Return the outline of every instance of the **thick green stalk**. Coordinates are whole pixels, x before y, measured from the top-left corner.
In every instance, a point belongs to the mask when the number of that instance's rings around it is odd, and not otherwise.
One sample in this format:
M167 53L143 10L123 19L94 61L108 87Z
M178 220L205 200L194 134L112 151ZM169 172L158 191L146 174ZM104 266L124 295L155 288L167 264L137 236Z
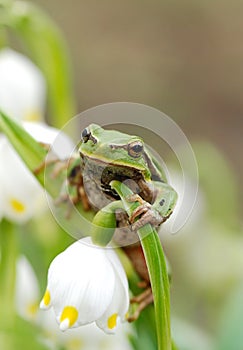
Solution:
M151 227L151 225L147 224L138 230L139 235L149 273L154 300L155 310L155 314L159 349L167 350L171 350L171 343L170 320L170 302L169 283L166 262L163 250L156 230Z
M0 302L1 306L0 329L7 329L13 326L15 316L15 303L14 305L15 283L16 265L17 249L16 236L14 227L15 226L11 223L4 220L0 223L0 245L1 253L0 276Z
M163 251L157 232L150 224L146 224L145 226L141 227L138 231L139 236L144 253L149 273L154 300L155 316L157 332L158 346L159 350L172 350L170 323L170 298L168 274L167 270L165 257ZM130 217L135 208L139 206L139 202L133 202L129 201L129 197L133 194L131 190L123 184L118 181L111 181L111 187L116 190L123 202L125 209Z

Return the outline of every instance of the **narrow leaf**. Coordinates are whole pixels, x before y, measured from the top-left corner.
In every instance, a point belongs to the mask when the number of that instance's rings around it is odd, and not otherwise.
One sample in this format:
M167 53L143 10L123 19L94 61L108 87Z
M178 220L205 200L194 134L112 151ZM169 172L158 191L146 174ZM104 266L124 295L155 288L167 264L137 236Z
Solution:
M44 162L47 152L32 136L31 136L16 122L12 119L7 116L7 115L0 111L0 129L8 138L10 142L20 156L26 164L32 173ZM40 172L40 173L36 175L37 178L42 185L44 184L44 172Z

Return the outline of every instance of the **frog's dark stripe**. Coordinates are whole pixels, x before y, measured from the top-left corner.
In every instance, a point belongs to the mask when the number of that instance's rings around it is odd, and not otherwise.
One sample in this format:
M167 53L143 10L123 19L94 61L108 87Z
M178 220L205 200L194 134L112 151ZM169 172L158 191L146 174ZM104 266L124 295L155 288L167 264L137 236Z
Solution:
M157 169L154 165L150 158L149 157L146 153L145 151L143 154L143 156L147 164L149 169L150 169L151 174L151 178L153 181L157 181L164 182L164 181L161 176Z

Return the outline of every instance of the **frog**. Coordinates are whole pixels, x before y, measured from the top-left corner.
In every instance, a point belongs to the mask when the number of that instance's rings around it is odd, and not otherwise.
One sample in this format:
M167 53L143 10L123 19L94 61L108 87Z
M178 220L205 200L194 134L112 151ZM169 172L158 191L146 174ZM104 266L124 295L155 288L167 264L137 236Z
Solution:
M147 267L143 253L137 234L137 230L148 223L157 228L169 218L172 213L177 201L177 194L173 187L169 184L164 171L159 162L145 144L141 137L124 133L116 130L107 130L96 124L91 124L81 131L81 140L78 151L79 158L74 161L69 171L68 180L71 186L76 186L78 201L82 202L85 210L91 209L97 212L98 220L103 225L112 221L114 225L114 234L103 241L101 245L107 245L112 238L121 247L132 263L142 281L141 286L147 289L139 295L131 299L131 302L138 304L137 311L128 317L129 322L136 320L141 312L153 299ZM138 201L140 205L133 212L129 218L118 195L111 185L114 179L124 183L131 189L133 194L128 200L132 202ZM109 217L115 217L115 220L111 221ZM119 228L117 235L115 228ZM104 231L100 227L99 233Z
M168 219L172 213L176 203L177 198L177 194L173 187L169 185L164 171L157 160L148 149L141 137L131 135L115 130L107 130L96 124L91 124L82 131L81 136L81 143L79 149L81 174L83 178L82 182L87 195L95 205L101 208L108 204L111 201L115 201L120 198L110 185L113 180L118 180L125 183L132 189L134 196L129 200L134 201L139 200L140 204L139 208L135 211L129 219L132 231L136 231L145 224L149 223L156 227L160 225Z

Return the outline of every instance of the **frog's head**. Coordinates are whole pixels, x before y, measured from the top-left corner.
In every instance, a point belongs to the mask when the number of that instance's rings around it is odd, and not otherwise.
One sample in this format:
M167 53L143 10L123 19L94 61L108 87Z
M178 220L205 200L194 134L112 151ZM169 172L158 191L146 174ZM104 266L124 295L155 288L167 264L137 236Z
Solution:
M113 130L106 130L95 124L91 124L82 131L81 137L82 141L79 150L83 166L88 166L89 170L89 174L100 176L100 182L103 187L108 187L111 180L116 179L121 181L128 178L135 180L143 179L143 180L148 181L151 179L151 175L145 155L144 143L142 139L137 136L133 136Z

